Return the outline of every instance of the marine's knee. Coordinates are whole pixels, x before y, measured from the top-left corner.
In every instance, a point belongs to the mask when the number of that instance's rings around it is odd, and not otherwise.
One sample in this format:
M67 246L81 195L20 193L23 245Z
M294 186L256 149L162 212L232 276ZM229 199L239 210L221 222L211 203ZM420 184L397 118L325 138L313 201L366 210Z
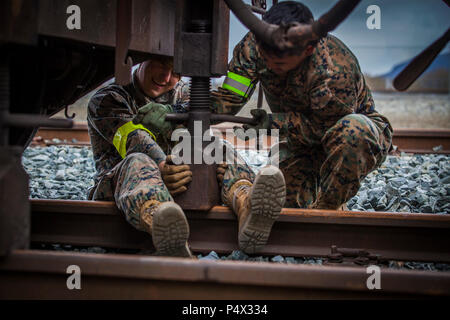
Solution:
M382 151L379 143L379 133L377 128L368 117L361 114L351 114L342 118L331 128L327 131L323 139L324 144L325 146L334 148L338 147L353 152L356 150L369 152L375 154L377 154Z

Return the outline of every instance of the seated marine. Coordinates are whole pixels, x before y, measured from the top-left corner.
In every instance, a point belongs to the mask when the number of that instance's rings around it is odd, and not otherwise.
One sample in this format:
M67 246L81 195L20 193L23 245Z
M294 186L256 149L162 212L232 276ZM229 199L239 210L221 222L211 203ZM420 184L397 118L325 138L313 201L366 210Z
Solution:
M249 101L257 83L260 82L272 114L267 114L262 108L250 111L259 124L252 126L244 125L244 128L263 129L278 129L280 138L279 165L286 182L286 207L322 209L340 209L358 192L362 180L372 171L383 163L391 147L393 130L387 118L376 111L371 92L365 81L357 59L347 46L335 36L329 35L318 40L312 41L300 48L293 48L283 51L264 43L249 31L235 47L228 69L229 71L222 87L212 92L214 109L217 113L236 114ZM284 1L273 6L262 16L265 22L276 25L288 25L292 23L308 24L314 21L311 11L302 3L291 1Z
M97 91L89 101L87 118L96 170L95 184L90 190L88 199L114 201L128 222L137 229L151 234L157 255L192 257L188 244L189 226L183 210L174 201L173 196L186 191L192 178L189 165L183 164L176 165L169 153L172 146L171 133L174 128L172 124L165 120L166 114L176 112L186 112L187 93L186 88L179 75L173 72L173 58L155 56L140 65L133 74L132 82L125 86L111 84ZM256 176L244 162L232 162L237 163L218 167L218 175L220 179L222 200L237 214L239 222L239 247L247 253L258 252L266 243L273 224L280 212L285 200L285 183L281 172L274 166L266 166Z

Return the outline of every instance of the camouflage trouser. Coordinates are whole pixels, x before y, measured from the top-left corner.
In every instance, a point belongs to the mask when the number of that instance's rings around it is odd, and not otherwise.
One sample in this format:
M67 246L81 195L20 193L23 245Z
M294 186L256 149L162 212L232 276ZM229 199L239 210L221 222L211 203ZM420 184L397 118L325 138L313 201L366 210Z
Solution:
M313 148L301 147L293 149L280 149L280 167L285 177L287 192L285 207L300 208L318 208L337 209L355 195L359 190L361 181L373 170L382 164L388 154L392 141L392 129L383 119L375 117L370 118L361 114L352 114L344 117L328 130L322 139L321 144Z
M247 164L243 158L238 154L236 150L230 143L225 140L221 140L227 149L226 153L230 155L226 160L230 160L231 163L227 163L227 169L224 174L221 192L222 201L227 205L231 206L231 204L227 202L227 195L234 183L240 180L248 180L251 182L253 182L255 178L255 174L251 168Z
M145 202L149 200L156 200L160 202L174 201L163 181L157 164L148 155L141 153L132 153L115 166L97 185L91 192L89 198L93 200L114 200L118 208L125 214L126 220L138 230L145 231L140 226L140 209ZM243 164L229 164L224 176L222 189L222 193L227 192L236 181L242 179L253 181L255 176L252 170L244 161ZM233 154L238 157L237 151L233 150Z

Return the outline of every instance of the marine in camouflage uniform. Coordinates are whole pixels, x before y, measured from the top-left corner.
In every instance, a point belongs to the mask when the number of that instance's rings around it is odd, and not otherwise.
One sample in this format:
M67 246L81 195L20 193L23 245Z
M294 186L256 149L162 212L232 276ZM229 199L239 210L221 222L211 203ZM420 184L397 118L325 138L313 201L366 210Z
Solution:
M87 119L96 170L94 187L90 189L88 198L94 200L115 200L119 208L125 213L129 222L139 229L138 217L135 209L148 199L154 198L160 201L167 201L172 199L167 189L162 182L158 167L161 162L166 159L166 153L170 147L170 139L147 131L141 128L131 131L128 135L126 141L126 153L122 156L114 143L118 130L123 126L131 123L139 108L151 102L155 102L163 104L180 105L187 101L186 86L183 82L179 82L173 89L154 99L146 96L137 83L136 75L134 73L132 83L126 86L112 84L105 87L96 92L89 102Z
M213 92L213 103L216 113L236 114L250 98L256 85L260 80L267 101L273 113L268 115L269 127L279 130L281 144L279 165L285 177L287 191L285 207L338 209L357 193L364 178L384 161L391 147L393 130L387 118L376 111L371 93L362 74L357 59L341 40L331 35L321 39L312 52L300 65L281 76L273 72L269 67L253 34L249 32L235 47L232 59L229 64L229 73L225 84L234 84L243 91L236 90L225 85L217 91Z
M189 236L189 225L182 209L173 200L172 195L183 192L190 181L192 174L187 165L173 163L173 155L168 155L172 146L169 138L172 127L165 119L166 113L187 111L182 107L187 98L185 87L173 73L170 61L163 62L156 59L142 64L133 75L133 82L126 86L113 84L99 90L91 99L88 106L88 125L97 173L94 186L89 195L89 199L98 200L114 200L120 211L124 213L127 221L137 229L151 234L157 255L192 257L187 241ZM285 200L285 183L282 173L274 166L264 167L256 176L232 146L220 139L228 160L232 163L218 165L217 176L221 184L222 198L237 216L239 224L238 241L240 249L248 253L256 253L266 244L273 224L279 216Z
M87 118L96 170L95 183L89 192L88 199L97 200L115 201L120 211L124 213L127 221L137 229L151 233L146 224L142 222L141 210L145 203L151 200L161 202L174 201L162 179L158 165L166 159L166 155L170 153L173 143L170 138L147 130L140 125L133 127L132 120L138 112L139 108L151 102L173 105L175 112L185 112L188 99L187 85L181 81L171 90L153 99L142 91L134 73L132 83L126 86L111 84L99 90L91 99L88 106L88 114ZM231 187L239 180L253 181L256 176L241 157L239 162L234 160L236 164L227 165L223 173L222 197L226 197ZM129 125L128 134L122 132L124 147L117 142L121 129ZM239 157L236 151L228 144L235 157Z

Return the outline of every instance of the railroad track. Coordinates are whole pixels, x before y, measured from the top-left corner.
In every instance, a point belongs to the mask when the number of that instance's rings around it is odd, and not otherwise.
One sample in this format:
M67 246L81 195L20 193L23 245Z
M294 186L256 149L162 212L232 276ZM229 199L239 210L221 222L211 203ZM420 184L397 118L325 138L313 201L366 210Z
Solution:
M6 258L0 260L0 298L160 299L265 299L437 297L450 295L450 272L394 269L388 267L390 260L450 263L450 216L425 214L368 212L344 212L317 210L284 209L271 234L269 241L261 255L279 255L295 257L321 257L323 265L280 264L233 261L211 261L161 257L138 254L97 254L40 250L15 250ZM98 246L108 248L153 251L150 236L131 227L112 202L53 200L31 200L31 247L37 248L42 244L60 244L82 247ZM213 250L220 254L228 254L237 248L237 222L233 213L226 207L215 207L208 212L186 211L190 227L190 245L193 252L205 254ZM394 143L400 151L411 153L450 153L450 131L395 130ZM71 131L41 128L37 135L41 137L41 145L60 144L50 141L54 138L60 139L63 144L90 145L86 125L77 124ZM83 290L68 290L65 285L68 276L66 270L69 265L78 265L82 271ZM367 286L369 264L381 266L381 290L370 290ZM232 140L238 148L250 145ZM272 142L265 140L264 148L268 148Z
M87 254L31 250L15 250L9 257L0 262L0 299L127 299L240 300L291 299L372 298L408 298L448 296L450 288L450 273L382 269L380 277L381 289L368 290L367 284L368 275L365 268L338 266L286 265L265 263L192 260L188 259L110 254ZM67 276L66 269L72 265L80 266L81 274L81 290L68 290L66 286Z
M450 130L442 129L394 129L393 143L401 152L422 154L429 153L450 154ZM40 128L36 134L32 144L37 145L53 145L64 144L82 146L86 146L90 145L90 140L86 123L77 122L72 129ZM230 141L238 148L252 148L256 145L253 140L246 142L239 140L236 138ZM221 131L225 138L225 134L226 130L231 130L232 126L225 124L212 127L217 130ZM268 148L271 144L270 137L264 140L263 144L263 148ZM62 141L60 142L52 142L53 137Z
M285 208L273 228L269 241L261 254L266 255L303 256L327 256L331 252L331 247L363 249L374 255L379 255L384 259L450 262L450 216L426 214L369 212L293 209ZM95 246L130 249L153 249L150 238L146 233L137 231L127 223L113 202L62 200L31 200L32 220L31 241L42 243L61 243L78 246ZM194 252L207 253L213 250L219 253L226 253L237 249L237 219L228 207L216 206L208 212L185 211L190 227L190 246Z
M116 254L91 254L37 250L14 250L9 257L0 261L0 298L67 298L212 299L290 299L313 298L374 298L450 296L450 272L400 270L384 267L382 262L390 259L450 262L450 217L421 214L371 213L284 209L262 254L272 255L325 257L324 265L296 265L268 263L192 260L188 259ZM32 218L31 243L58 243L79 246L96 246L135 249L152 249L150 237L128 225L112 202L50 200L31 200ZM209 212L186 211L191 231L189 242L193 251L205 253L214 250L222 254L237 249L237 220L227 207L215 207ZM68 290L65 285L68 276L66 270L69 265L78 265L82 271L82 290ZM368 273L366 267L371 264L381 264L381 290L369 290L367 286Z

